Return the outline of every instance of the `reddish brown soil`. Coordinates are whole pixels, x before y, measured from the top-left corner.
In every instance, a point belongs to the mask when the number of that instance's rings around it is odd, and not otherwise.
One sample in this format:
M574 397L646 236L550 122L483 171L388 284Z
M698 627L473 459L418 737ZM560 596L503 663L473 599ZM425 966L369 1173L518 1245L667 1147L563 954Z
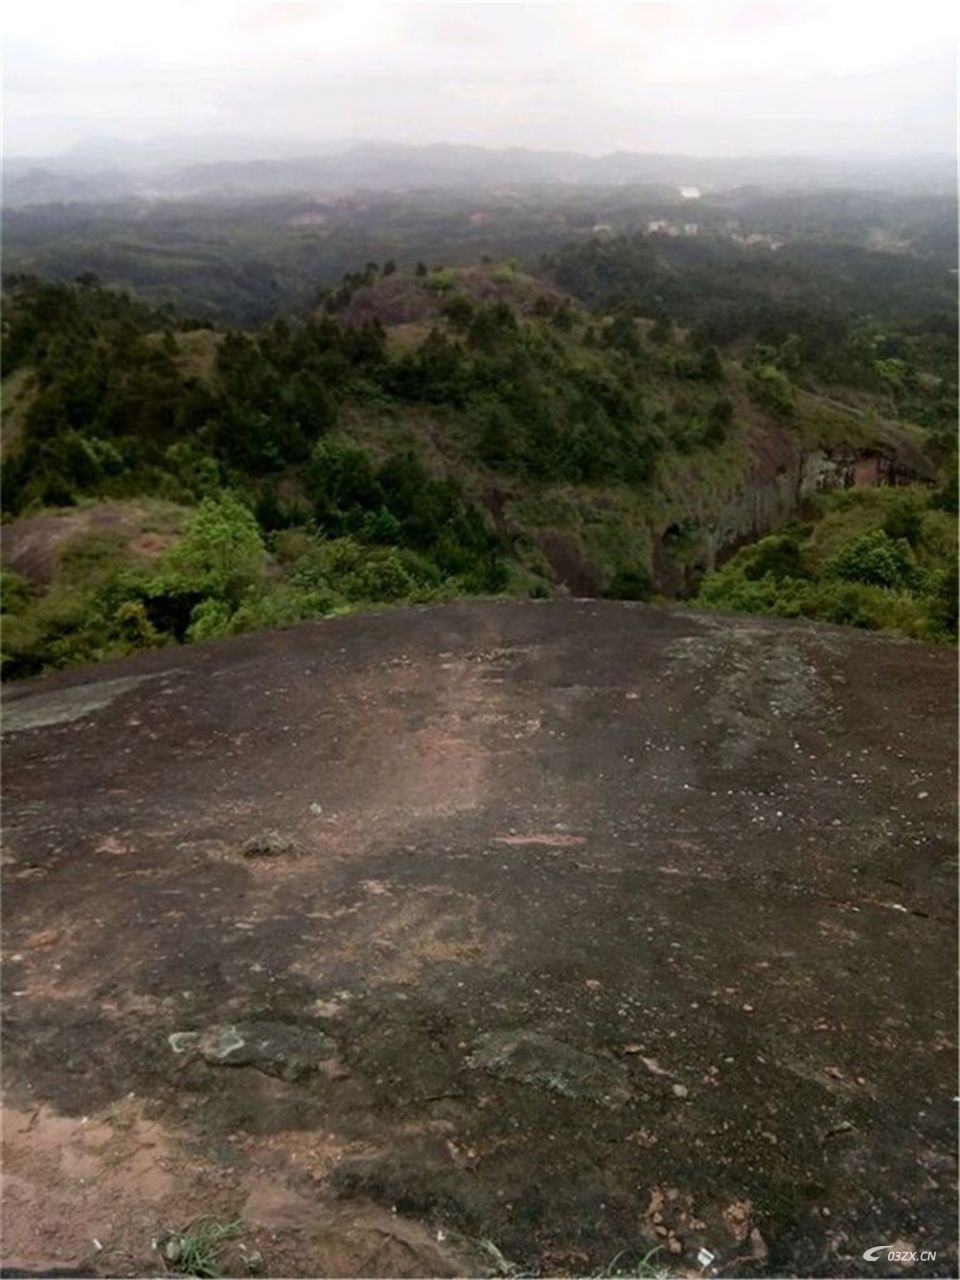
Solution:
M715 1275L892 1275L896 1267L862 1260L866 1247L898 1240L937 1254L903 1274L955 1275L956 1116L954 658L950 652L849 631L574 599L390 611L133 659L11 688L5 696L5 1265L143 1276L163 1269L151 1241L200 1213L242 1220L227 1265L239 1272L245 1246L276 1275L442 1275L491 1269L478 1242L490 1239L516 1266L545 1273L593 1273L618 1255L625 1272L658 1241L674 1274L701 1274L697 1250L711 1250ZM238 1033L244 1054L215 1056ZM303 1043L320 1062L275 1045Z
M121 535L133 552L152 559L170 546L176 538L172 533L143 530L144 511L135 504L102 503L91 507L24 518L3 528L3 566L18 572L36 584L48 584L54 576L59 555L66 543L79 535L95 531Z
M441 316L445 296L420 278L406 273L398 273L390 276L378 278L373 284L359 288L352 296L341 314L342 323L352 327L376 320L385 327L436 320ZM538 296L545 295L553 301L559 301L561 295L551 288L535 284L528 278L518 276L497 281L494 272L476 266L456 270L456 290L481 306L505 300L521 312L529 310Z

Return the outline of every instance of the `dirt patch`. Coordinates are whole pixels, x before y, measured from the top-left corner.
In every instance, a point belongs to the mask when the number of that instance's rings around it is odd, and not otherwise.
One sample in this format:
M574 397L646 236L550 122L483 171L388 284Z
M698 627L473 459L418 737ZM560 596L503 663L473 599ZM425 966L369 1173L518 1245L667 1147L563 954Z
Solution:
M196 379L202 383L209 383L215 371L217 353L223 336L212 329L200 329L188 331L182 331L175 334L178 351L178 362L185 376Z
M438 292L429 290L417 279L405 274L397 274L378 280L375 284L363 287L355 291L341 314L341 321L349 327L358 327L366 323L377 321L386 328L438 319L441 313L442 298Z
M261 1143L225 1144L205 1153L181 1131L172 1131L144 1117L142 1103L130 1098L95 1116L63 1117L42 1105L31 1112L10 1108L5 1112L3 1195L4 1265L9 1272L119 1276L165 1274L160 1252L167 1232L186 1228L198 1217L198 1206L238 1225L237 1235L225 1245L221 1264L231 1276L262 1271L261 1258L276 1275L450 1276L479 1274L477 1259L453 1237L438 1242L434 1233L372 1204L341 1204L323 1190L337 1161L298 1160L296 1150L279 1153L267 1137ZM323 1139L311 1139L311 1154L324 1147Z
M154 559L174 543L184 514L183 509L173 507L149 510L136 503L103 503L79 509L22 518L3 527L3 564L39 585L47 585L55 575L59 554L65 545L77 536L95 531L114 533L124 538L133 552L147 559Z
M402 271L355 290L341 314L341 321L351 328L375 321L387 328L409 325L427 326L440 319L446 295L441 290L431 287L429 281ZM497 278L496 272L477 267L453 268L448 274L453 279L456 292L464 294L476 304L487 305L502 301L507 302L522 312L530 309L538 297L545 295L553 303L559 302L563 295L517 272Z

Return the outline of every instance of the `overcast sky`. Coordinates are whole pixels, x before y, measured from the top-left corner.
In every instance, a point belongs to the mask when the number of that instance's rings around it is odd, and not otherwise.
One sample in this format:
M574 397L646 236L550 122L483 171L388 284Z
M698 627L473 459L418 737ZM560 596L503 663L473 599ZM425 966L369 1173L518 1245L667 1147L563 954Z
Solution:
M4 143L7 155L52 152L93 135L132 139L172 133L277 135L306 142L369 138L417 142L449 141L569 149L598 153L618 149L710 154L952 151L955 144L956 24L951 3L914 2L704 3L363 3L130 0L8 0L5 28Z

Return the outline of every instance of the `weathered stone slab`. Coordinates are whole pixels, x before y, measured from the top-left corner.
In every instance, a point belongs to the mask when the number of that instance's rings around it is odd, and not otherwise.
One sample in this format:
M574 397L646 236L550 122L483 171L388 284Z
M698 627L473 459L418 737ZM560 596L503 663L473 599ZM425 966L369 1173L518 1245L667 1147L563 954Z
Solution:
M540 1034L520 1030L491 1032L479 1038L475 1051L467 1059L468 1066L483 1070L497 1078L540 1088L574 1100L587 1100L615 1106L624 1104L631 1096L625 1069L621 1064L586 1053L569 1045Z

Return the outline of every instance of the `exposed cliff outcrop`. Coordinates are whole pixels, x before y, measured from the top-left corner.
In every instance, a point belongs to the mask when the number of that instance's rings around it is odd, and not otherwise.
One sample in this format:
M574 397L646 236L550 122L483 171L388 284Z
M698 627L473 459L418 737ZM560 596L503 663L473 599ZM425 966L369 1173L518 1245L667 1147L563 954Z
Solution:
M534 571L554 580L556 590L584 598L605 595L615 581L642 593L645 579L656 593L681 599L696 593L702 577L742 545L761 538L803 517L814 496L848 488L933 483L937 477L930 459L901 432L886 428L853 444L812 443L786 427L766 422L755 426L704 465L702 457L691 456L682 467L662 468L649 488L549 488L532 493L515 482L499 478L476 492L497 531L520 548L526 545Z
M718 505L715 516L698 521L673 523L661 531L653 549L652 566L654 584L663 594L684 596L695 590L701 576L741 545L776 531L800 516L806 503L817 494L855 487L931 483L935 477L933 466L921 450L903 437L863 446L807 447L784 427L767 426L755 429L750 438L751 463L740 486Z

